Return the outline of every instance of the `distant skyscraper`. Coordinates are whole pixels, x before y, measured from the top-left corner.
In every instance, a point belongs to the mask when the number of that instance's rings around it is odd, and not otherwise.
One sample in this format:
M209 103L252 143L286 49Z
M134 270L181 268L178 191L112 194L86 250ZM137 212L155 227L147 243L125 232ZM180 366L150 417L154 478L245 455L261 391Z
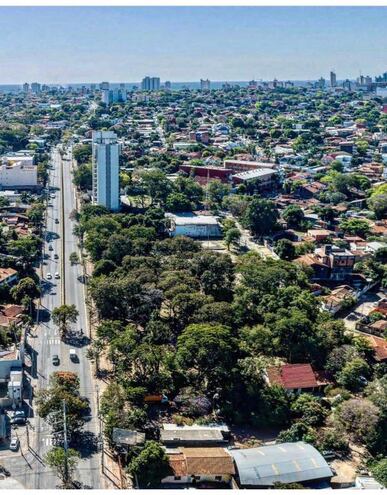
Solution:
M170 90L171 88L171 83L170 81L166 81L165 84L165 88L166 90Z
M36 94L39 93L40 93L41 89L41 85L39 83L35 82L33 83L31 83L31 92Z
M92 154L93 176L93 203L104 206L110 210L117 211L120 205L119 201L119 160L120 148L117 142L117 137L115 133L111 131L93 131L92 136Z
M116 103L123 102L127 101L127 95L126 90L122 89L118 89L116 88L114 89L106 90L102 90L102 102L108 106L109 105L113 103Z
M28 93L29 91L29 85L28 83L24 83L23 86L23 92Z
M332 87L336 87L337 85L336 75L335 72L331 71L330 74L330 86Z
M96 88L96 84L94 83L93 83L91 85L90 83L90 88L93 92Z
M211 84L209 79L205 80L201 79L200 82L201 91L202 90L210 90L210 84Z
M110 86L109 82L108 82L104 81L106 82L101 82L99 86L100 90L108 90Z
M322 89L326 88L325 87L325 79L322 77L321 77L318 82L318 87Z
M160 88L160 78L158 77L152 77L151 80L151 90L154 91L158 91Z
M158 77L151 77L147 76L143 78L141 85L141 89L144 91L158 91L160 88L160 78Z

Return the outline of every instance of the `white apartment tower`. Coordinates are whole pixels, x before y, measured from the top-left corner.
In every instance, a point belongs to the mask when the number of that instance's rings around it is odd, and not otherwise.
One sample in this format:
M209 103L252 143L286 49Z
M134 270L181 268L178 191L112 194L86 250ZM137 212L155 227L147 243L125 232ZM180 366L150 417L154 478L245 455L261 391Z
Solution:
M93 203L104 206L110 210L115 211L119 210L119 191L119 161L120 147L117 141L117 137L115 133L111 131L93 131L92 136L92 152L93 174Z

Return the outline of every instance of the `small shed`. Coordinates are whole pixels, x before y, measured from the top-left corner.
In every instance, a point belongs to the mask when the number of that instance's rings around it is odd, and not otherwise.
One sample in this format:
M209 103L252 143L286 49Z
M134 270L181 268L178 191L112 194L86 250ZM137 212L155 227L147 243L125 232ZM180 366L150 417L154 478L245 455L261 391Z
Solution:
M118 445L125 446L134 446L143 444L145 441L145 433L141 433L134 430L123 429L119 428L113 428L112 438L114 443Z

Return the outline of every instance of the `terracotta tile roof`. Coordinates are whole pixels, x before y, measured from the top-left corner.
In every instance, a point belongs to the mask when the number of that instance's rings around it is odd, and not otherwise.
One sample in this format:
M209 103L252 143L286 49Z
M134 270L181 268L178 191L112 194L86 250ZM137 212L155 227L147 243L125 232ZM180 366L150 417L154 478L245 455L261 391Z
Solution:
M235 470L232 457L230 455L224 448L213 447L211 448L182 448L181 450L185 456L187 467L187 473L190 475L210 474L217 475L227 474L231 475L235 474Z
M0 268L0 281L6 280L9 277L16 274L17 272L17 271L11 268Z
M6 316L10 318L14 318L22 314L24 310L23 306L19 305L9 304L8 305L1 307L0 308L0 312Z
M364 336L370 344L374 351L375 355L375 359L378 361L383 361L387 360L387 341L383 338L378 337L371 335L364 335L363 333Z
M272 367L267 369L267 374L270 384L274 384L279 385L287 389L309 388L318 387L318 382L314 372L310 364L287 364L277 367Z
M177 453L179 454L171 454L170 453L168 462L174 476L186 476L187 474L187 467L185 459L185 456L181 453Z

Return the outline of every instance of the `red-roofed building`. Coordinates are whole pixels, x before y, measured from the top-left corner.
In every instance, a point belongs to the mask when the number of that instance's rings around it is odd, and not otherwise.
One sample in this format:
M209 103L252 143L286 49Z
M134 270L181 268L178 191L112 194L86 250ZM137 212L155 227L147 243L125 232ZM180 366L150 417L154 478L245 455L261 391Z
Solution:
M315 372L310 364L284 364L286 365L274 366L266 369L265 378L266 381L269 386L276 385L283 387L287 391L296 393L317 391L322 387L328 384L330 382L321 373Z

